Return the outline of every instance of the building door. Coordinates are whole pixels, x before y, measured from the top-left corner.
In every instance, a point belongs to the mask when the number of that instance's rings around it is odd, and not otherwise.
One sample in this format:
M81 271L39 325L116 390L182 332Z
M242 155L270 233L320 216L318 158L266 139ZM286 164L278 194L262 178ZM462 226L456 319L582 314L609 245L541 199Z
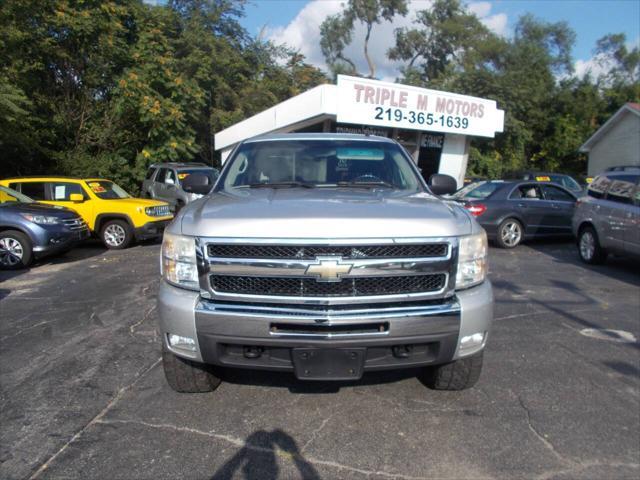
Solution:
M428 180L431 175L438 173L439 169L443 143L444 143L444 135L432 133L423 133L422 135L418 159L418 166L420 169L425 180Z

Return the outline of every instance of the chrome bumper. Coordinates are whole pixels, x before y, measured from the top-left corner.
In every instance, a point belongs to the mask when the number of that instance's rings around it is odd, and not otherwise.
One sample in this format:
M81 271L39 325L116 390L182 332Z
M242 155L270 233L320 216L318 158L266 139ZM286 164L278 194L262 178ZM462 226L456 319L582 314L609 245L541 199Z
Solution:
M491 283L487 281L480 285L461 292L442 303L413 306L409 303L395 305L327 307L321 311L319 307L233 304L202 299L198 293L177 288L162 282L158 299L161 332L166 346L177 355L206 363L251 368L291 370L290 349L298 347L368 347L373 357L365 363L365 370L406 367L447 362L475 353L484 347L493 316L493 297ZM196 339L196 350L192 352L174 349L166 341L169 333ZM415 346L422 357L392 360L388 354L391 348L404 345ZM460 350L460 339L478 333L485 334L483 344ZM249 359L242 355L243 348L250 346L260 347L265 352L260 359Z

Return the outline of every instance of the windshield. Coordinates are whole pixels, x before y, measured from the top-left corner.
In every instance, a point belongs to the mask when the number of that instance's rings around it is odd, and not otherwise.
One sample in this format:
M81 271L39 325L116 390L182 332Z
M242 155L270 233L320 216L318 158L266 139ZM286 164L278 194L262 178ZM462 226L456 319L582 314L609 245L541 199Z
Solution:
M334 187L373 188L377 187L397 190L416 191L421 189L421 185L407 158L397 144L370 141L344 140L290 140L253 142L242 145L225 170L222 188L226 190L239 188Z
M0 204L11 203L33 203L34 201L33 199L14 190L0 185Z
M207 176L210 180L210 184L214 184L217 178L218 178L219 174L218 170L212 168L208 169L202 168L200 169L190 169L178 170L178 180L181 181L190 175L195 173Z
M123 189L113 182L104 180L98 181L88 181L87 184L95 195L101 199L119 199L130 198L130 195Z
M557 174L537 174L533 177L536 181L543 182L550 182L558 184L566 188L571 191L578 192L582 191L582 187L569 175Z
M454 198L468 198L483 199L488 197L496 191L503 184L495 182L479 182L477 183L471 184L457 192L454 196Z

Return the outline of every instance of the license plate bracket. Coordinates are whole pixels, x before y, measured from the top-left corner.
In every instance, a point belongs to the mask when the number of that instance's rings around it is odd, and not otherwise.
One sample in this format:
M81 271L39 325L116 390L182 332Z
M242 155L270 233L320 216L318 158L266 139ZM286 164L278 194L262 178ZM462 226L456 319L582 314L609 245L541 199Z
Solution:
M300 379L309 380L356 380L361 378L362 376L366 352L366 348L294 348L292 351L292 358L296 377Z

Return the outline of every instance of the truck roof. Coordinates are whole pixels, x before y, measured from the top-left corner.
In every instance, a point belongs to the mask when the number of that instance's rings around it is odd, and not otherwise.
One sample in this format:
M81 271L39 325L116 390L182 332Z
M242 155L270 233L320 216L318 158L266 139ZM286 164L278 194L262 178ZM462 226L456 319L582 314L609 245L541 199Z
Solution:
M395 143L392 139L385 137L373 135L340 133L282 133L278 134L269 134L253 137L244 141L243 143L249 143L267 141L307 140L353 140L381 142L390 143Z

